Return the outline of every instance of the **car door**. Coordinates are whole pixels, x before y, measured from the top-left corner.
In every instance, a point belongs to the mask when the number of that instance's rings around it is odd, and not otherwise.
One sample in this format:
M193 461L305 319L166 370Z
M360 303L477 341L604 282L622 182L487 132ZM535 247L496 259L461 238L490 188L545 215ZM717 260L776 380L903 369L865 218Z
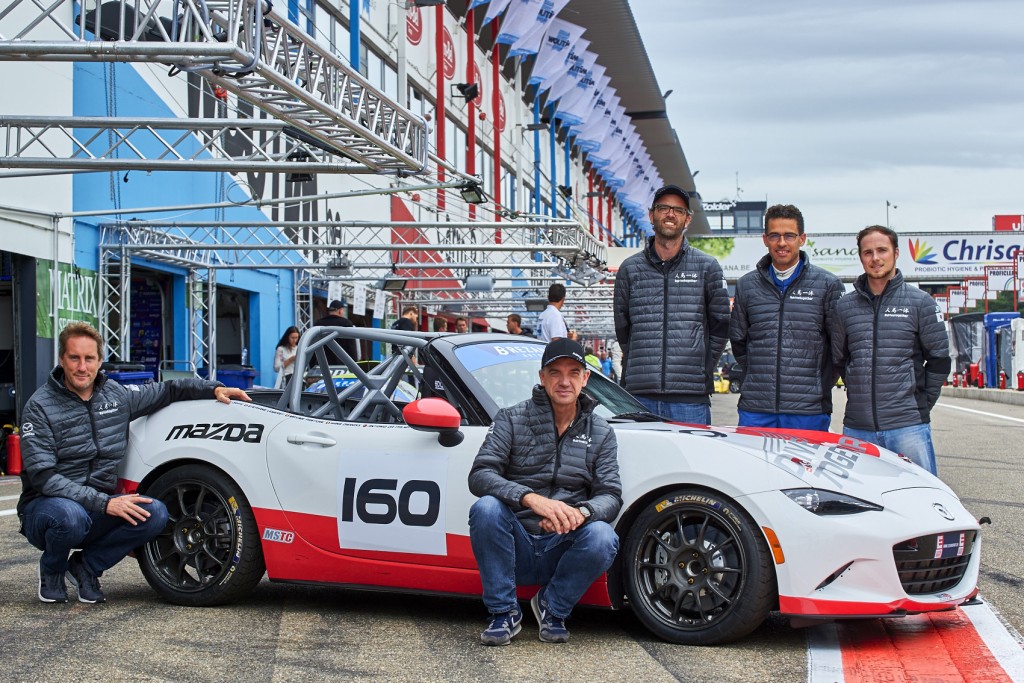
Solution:
M398 563L468 570L476 569L468 537L468 510L475 499L467 489L468 472L487 431L482 427L463 427L464 441L456 447L442 447L434 433L416 431L403 424L376 424L334 421L294 416L271 431L268 444L268 465L273 485L289 526L303 541L336 558L350 560L339 565L351 569L351 575L333 566L329 572L332 581L367 583L366 578ZM413 576L404 586L417 587Z

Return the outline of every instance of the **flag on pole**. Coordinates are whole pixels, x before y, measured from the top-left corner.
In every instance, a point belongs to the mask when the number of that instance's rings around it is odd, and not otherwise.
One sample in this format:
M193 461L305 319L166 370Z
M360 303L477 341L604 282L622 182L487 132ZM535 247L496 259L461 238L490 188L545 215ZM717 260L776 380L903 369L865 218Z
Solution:
M491 0L481 26L486 25L499 16L508 6L512 0ZM483 2L475 2L473 6L474 7Z
M521 6L514 16L518 17L521 14L529 17L530 22L521 24L520 33L512 40L508 40L507 44L511 46L508 57L518 57L537 53L548 27L555 17L565 6L569 0L530 0ZM512 16L513 10L517 9L517 5L513 4L506 14L506 22L513 21ZM497 42L502 43L503 30L498 37Z

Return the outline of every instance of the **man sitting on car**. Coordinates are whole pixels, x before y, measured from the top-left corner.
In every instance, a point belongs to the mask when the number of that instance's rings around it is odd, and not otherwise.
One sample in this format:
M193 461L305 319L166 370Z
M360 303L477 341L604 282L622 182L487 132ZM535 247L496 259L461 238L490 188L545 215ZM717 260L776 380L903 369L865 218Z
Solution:
M517 601L516 585L540 585L530 604L539 625L541 642L566 643L569 635L564 622L590 585L611 566L618 549L618 538L611 524L622 505L615 433L604 419L592 413L597 402L581 392L590 375L581 345L564 337L548 343L543 354L539 385L534 387L532 398L498 412L468 475L470 491L481 498L469 510L470 539L483 585L483 600L492 618L480 637L484 645L507 645L521 629L522 612Z
M105 601L98 579L104 571L163 532L169 515L163 502L137 494L115 495L118 467L126 454L129 422L179 400L210 398L229 404L232 398L251 400L244 390L201 379L181 379L139 386L122 386L100 373L103 341L97 330L85 323L71 323L58 335L59 363L45 384L35 391L24 408L22 432L24 467L22 476L23 491L16 508L22 524L21 532L40 550L38 597L43 603L67 603L66 573L76 588L80 603L101 603Z

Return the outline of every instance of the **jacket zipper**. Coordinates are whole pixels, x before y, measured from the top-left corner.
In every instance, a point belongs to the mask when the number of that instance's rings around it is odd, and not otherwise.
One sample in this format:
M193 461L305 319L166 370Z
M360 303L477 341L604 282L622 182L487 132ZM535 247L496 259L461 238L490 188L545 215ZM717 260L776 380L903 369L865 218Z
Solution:
M556 434L556 447L555 460L551 479L550 490L551 497L555 494L556 488L556 483L558 472L560 468L561 450L563 441L573 430L575 426L579 424L582 415L578 415L561 436L557 435L557 426L552 426Z
M668 372L667 364L668 350L668 322L669 304L668 300L669 294L669 276L663 262L662 268L663 280L663 314L662 319L664 323L662 339L662 365L660 389L660 394L666 394L666 389L665 379Z
M874 431L876 432L880 431L879 426L877 406L878 405L877 392L877 360L878 338L878 320L883 293L876 297L874 301L873 324L872 336L873 340L872 348L871 381L872 412Z

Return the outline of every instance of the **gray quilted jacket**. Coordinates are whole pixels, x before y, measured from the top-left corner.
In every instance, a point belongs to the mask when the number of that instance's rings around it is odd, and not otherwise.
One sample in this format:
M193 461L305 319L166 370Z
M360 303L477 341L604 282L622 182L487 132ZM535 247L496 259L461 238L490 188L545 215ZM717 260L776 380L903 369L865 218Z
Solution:
M20 517L29 501L41 496L69 498L91 511L103 512L117 484L117 469L127 450L129 424L131 420L151 413L178 400L213 398L213 391L220 383L197 379L182 379L144 385L123 386L109 379L102 372L97 376L93 396L86 402L65 387L63 368L57 367L51 373L47 382L32 395L26 405L23 417L21 448L23 457L22 492L17 508Z
M721 267L716 259L690 245L685 238L680 253L670 261L660 262L650 237L642 253L632 255L623 262L615 278L614 313L616 335L624 354L622 385L631 393L666 400L684 401L698 399L706 402L713 389L713 373L729 336L729 297Z
M831 388L835 384L830 343L831 331L835 326L834 311L836 302L844 292L843 284L835 275L810 264L805 253L800 252L801 271L787 287L783 296L771 275L771 257L767 255L758 262L756 269L740 278L736 285L730 331L732 351L743 372L739 409L752 412L803 415L832 414Z
M523 496L531 492L572 505L585 502L592 511L591 521L611 522L617 516L622 503L615 433L604 419L593 414L595 400L581 393L576 419L559 439L556 434L550 402L542 386L536 385L531 398L498 412L474 462L468 478L470 491L477 496L493 495L510 507L529 533L544 533L539 526L540 518L520 502Z
M842 368L848 393L844 425L854 429L882 431L929 423L931 409L937 401L951 365L948 337L940 310L930 295L906 284L899 270L879 297L872 297L864 274L855 282L855 290L844 295L836 305L837 324L832 344L834 362Z

